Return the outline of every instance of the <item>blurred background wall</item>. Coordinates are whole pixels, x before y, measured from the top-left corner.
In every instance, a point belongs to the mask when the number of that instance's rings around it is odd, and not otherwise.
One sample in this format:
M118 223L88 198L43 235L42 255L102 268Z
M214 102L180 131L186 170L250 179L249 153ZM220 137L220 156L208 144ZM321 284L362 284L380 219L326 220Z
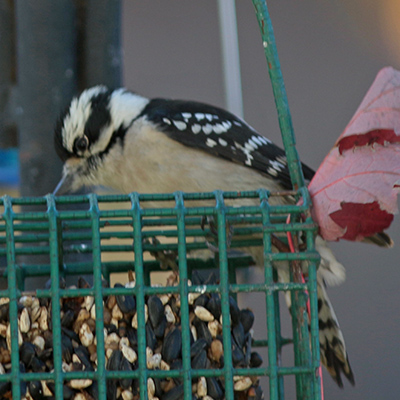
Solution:
M400 70L400 4L398 0L379 0L327 1L306 0L300 1L268 1L269 5L301 159L313 168L317 168L355 111L380 68L390 65ZM220 42L216 0L191 1L187 0L164 1L158 0L123 0L122 10L123 82L125 86L144 95L199 100L225 107ZM336 243L332 246L347 269L347 280L344 285L330 289L329 293L344 333L351 364L355 373L356 387L345 384L344 390L338 388L325 373L325 399L361 400L394 399L400 398L400 288L399 247L389 250L383 250L370 246L352 243ZM251 0L238 0L236 6L238 25L245 119L262 134L281 144L276 114L258 27ZM399 219L397 217L389 232L397 244L400 243ZM18 194L18 188L3 180L2 193ZM288 387L286 395L288 399L293 398Z

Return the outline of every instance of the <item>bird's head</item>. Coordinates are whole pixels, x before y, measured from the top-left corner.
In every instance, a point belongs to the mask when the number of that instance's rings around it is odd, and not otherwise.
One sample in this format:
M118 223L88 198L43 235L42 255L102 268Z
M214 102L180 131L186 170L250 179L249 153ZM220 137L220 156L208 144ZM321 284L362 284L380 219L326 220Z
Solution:
M101 170L109 157L111 151L123 145L124 137L133 120L138 116L149 100L121 88L112 90L104 86L96 86L86 90L78 97L74 98L58 120L55 129L54 141L57 153L64 163L62 178L53 194L61 194L75 191L84 186L101 185Z

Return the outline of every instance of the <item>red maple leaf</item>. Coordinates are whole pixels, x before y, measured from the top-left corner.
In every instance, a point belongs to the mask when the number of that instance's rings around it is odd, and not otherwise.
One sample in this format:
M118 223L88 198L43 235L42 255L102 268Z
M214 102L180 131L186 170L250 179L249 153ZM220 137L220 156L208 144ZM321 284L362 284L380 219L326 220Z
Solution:
M380 71L355 114L319 168L309 186L309 190L313 201L313 217L319 225L320 233L326 240L337 240L341 238L357 241L380 232L389 227L393 219L394 214L398 212L397 197L400 187L400 72L388 67Z

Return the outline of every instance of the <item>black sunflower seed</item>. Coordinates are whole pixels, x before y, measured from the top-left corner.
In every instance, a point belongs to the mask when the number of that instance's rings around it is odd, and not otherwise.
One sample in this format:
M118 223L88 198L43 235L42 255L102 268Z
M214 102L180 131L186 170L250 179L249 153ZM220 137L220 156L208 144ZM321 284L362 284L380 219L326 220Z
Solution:
M31 359L30 368L31 368L33 372L45 372L46 370L46 366L44 362L42 361L37 357L33 357L32 361Z
M250 367L252 368L256 368L262 365L263 361L262 358L259 353L256 352L252 352L251 354L250 361Z
M216 400L220 400L223 397L224 393L221 386L219 382L216 378L212 377L208 378L206 378L207 386L207 394L211 397Z
M183 384L180 385L175 387L170 390L161 397L161 400L179 400L183 399L184 393Z
M118 306L122 312L122 313L127 314L133 314L136 309L136 301L134 296L132 295L118 295L117 294L116 299ZM117 283L114 286L114 288L125 287L121 284Z
M207 366L208 361L207 354L206 350L200 350L193 358L191 364L193 369L205 369Z
M221 302L220 295L216 293L212 293L211 296L211 297L206 306L206 307L213 315L216 319L219 319L221 315Z
M78 357L83 365L85 366L85 370L90 371L94 371L94 369L90 360L90 355L86 347L85 347L81 345L75 349L75 353Z
M240 321L240 310L237 304L237 303L231 295L229 298L229 303L230 311L232 326L236 326Z
M195 326L197 334L198 339L202 338L206 340L207 344L207 346L210 346L212 341L212 336L210 332L206 323L202 321L197 318L196 317L193 321L193 325Z
M5 394L11 390L11 382L7 381L2 381L4 382L0 382L0 396L4 396Z
M119 367L120 372L121 371L132 371L132 366L128 360L124 357L123 356ZM131 387L132 383L132 379L130 378L119 379L120 386L125 390L127 390Z
M72 325L75 319L75 314L73 310L69 309L65 311L63 316L61 320L61 326L68 329L72 328Z
M127 331L127 337L129 341L130 346L134 349L136 350L138 346L137 332L136 329L132 328L128 326Z
M72 361L73 347L71 339L66 335L62 335L61 340L62 353L62 357L65 362L69 363Z
M154 331L149 322L147 322L146 325L145 330L146 328L146 343L147 347L149 347L154 351L155 348L157 344L157 339L155 335Z
M154 329L155 336L159 339L162 339L165 333L165 332L167 325L167 321L165 315L163 315L162 319Z
M179 357L181 353L182 345L182 337L181 332L177 327L168 333L164 339L161 353L163 358L167 363L172 361Z
M243 326L240 322L232 329L232 334L238 346L241 348L244 346L245 340L245 334Z
M150 296L147 301L148 310L149 318L153 328L156 329L161 322L163 318L164 316L165 318L164 311L164 307L159 297L155 296Z
M196 299L193 304L194 307L198 306L207 307L207 305L209 301L209 296L207 294L203 294L196 298Z
M249 332L253 325L254 321L254 313L249 309L242 309L240 312L240 320L243 326L244 330L245 333Z
M29 368L31 364L32 360L35 356L36 355L36 351L35 347L32 343L26 342L25 342L21 345L20 350L20 359L25 365L25 366Z
M199 339L191 345L190 351L190 355L192 359L197 353L198 353L207 347L207 341L203 338L201 338Z
M43 393L42 385L40 381L30 381L28 385L30 396L35 400L41 400L44 398Z

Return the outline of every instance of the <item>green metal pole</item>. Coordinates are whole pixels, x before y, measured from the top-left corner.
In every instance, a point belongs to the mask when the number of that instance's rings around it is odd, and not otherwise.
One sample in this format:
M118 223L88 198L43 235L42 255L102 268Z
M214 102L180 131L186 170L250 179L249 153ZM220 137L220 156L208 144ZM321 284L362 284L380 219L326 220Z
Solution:
M317 400L321 399L321 380L322 378L319 373L320 361L319 325L318 322L318 309L317 286L317 263L313 262L310 262L309 269L308 290L310 301L310 312L311 318L310 325L311 341L312 363L316 371L313 376L314 384L314 399ZM315 241L313 232L310 231L306 233L307 237L307 248L310 250L315 250Z
M97 197L94 193L89 195L92 232L92 245L93 267L93 284L95 291L95 300L96 322L95 327L97 343L97 374L98 396L98 400L106 400L106 396L107 392L106 387L106 376L105 353L104 322L104 314L102 286L101 255L99 217L100 213L98 205Z
M12 398L17 399L21 398L19 357L18 334L18 313L17 294L16 261L14 235L14 213L12 209L12 199L8 196L4 196L4 212L3 217L5 221L6 225L7 251L8 278L9 302L9 313L11 337L11 365L12 387Z
M229 279L227 255L226 221L226 217L223 193L220 191L216 191L216 201L217 221L218 239L219 261L220 279L221 301L222 325L222 329L224 357L225 396L226 400L234 400L233 381L232 347L231 334L230 318L229 297Z
M139 376L140 398L146 400L148 399L147 388L147 376L146 349L145 315L145 295L144 290L145 286L144 277L143 259L142 236L142 213L139 200L139 193L131 193L129 196L131 200L131 210L133 226L134 240L134 259L136 284L135 284L137 308L137 314L138 326L137 330L138 340L138 362Z
M185 210L183 196L183 192L175 192L176 200L177 219L178 237L178 249L179 271L179 287L181 306L181 322L182 344L182 358L183 376L184 396L185 400L189 400L192 398L191 387L191 371L190 348L190 328L189 315L188 292L188 281L187 260L186 243Z
M304 186L304 179L299 159L295 145L295 139L291 116L285 87L279 61L275 40L273 29L266 2L265 0L252 0L255 8L256 14L260 28L262 37L264 50L266 58L278 115L279 123L283 142L287 157L289 171L294 188L297 189Z
M279 392L280 383L278 379L277 348L276 325L277 321L275 315L274 293L270 292L266 294L267 322L268 346L268 357L270 372L269 379L270 399L280 399ZM273 273L272 264L270 256L272 252L271 234L264 229L263 237L264 247L264 276L265 284L269 286L273 286ZM264 189L260 191L260 206L262 213L263 227L267 227L271 224L270 219L270 207L268 201L269 194L267 190Z
M253 0L253 3L260 28L263 42L264 51L266 58L275 101L282 138L287 157L288 166L293 186L295 190L304 187L304 179L299 158L295 146L295 139L292 121L276 46L273 29L266 2L266 0ZM292 321L294 341L295 359L296 366L306 366L311 365L312 361L310 352L306 298L304 291L291 291L292 307ZM299 399L311 398L311 394L313 390L314 383L311 377L306 375L296 375L297 397ZM299 261L291 263L291 277L296 282L300 282L299 277L301 274L301 266Z
M59 287L60 283L59 264L59 256L58 252L59 248L59 241L62 241L62 237L59 236L58 212L56 208L55 198L51 195L46 195L48 209L47 210L49 222L49 238L50 254L51 276L51 289L52 311L53 346L54 379L55 387L55 398L60 400L63 396L63 383L61 334L60 307L60 300Z

